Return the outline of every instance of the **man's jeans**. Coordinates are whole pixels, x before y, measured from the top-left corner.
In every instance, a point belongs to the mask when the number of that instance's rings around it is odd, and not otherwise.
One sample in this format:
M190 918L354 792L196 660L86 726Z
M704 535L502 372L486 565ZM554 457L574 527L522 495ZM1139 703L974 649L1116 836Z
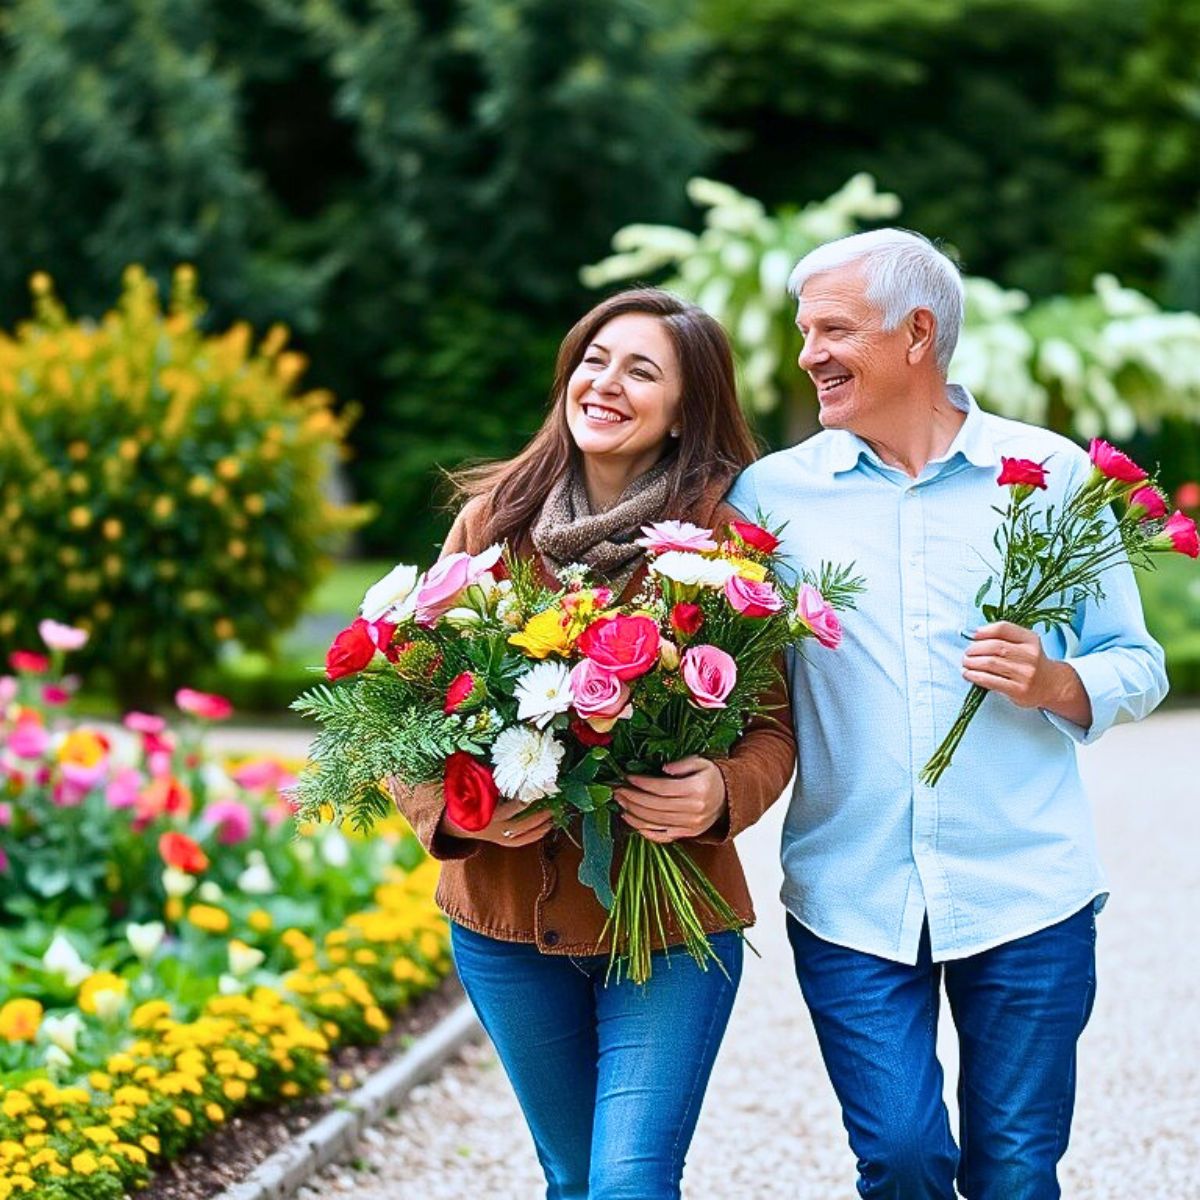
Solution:
M1090 1015L1095 992L1095 916L1092 904L1059 924L967 958L933 964L926 928L915 967L830 944L788 916L788 929L799 979L858 1164L860 1196L878 1200L953 1200L956 1174L959 1190L970 1200L1056 1200L1060 1195L1056 1167L1068 1143L1075 1094L1077 1041ZM954 1142L943 1097L943 1072L935 1054L940 982L943 977L960 1044L959 1102L961 1155Z
M714 1061L729 1018L742 969L743 943L733 932L715 934L709 939L725 970L712 963L703 971L682 947L653 954L653 975L645 986L605 981L608 955L576 957L544 955L533 945L492 939L452 922L452 944L459 977L497 1051L520 1102L546 1176L548 1200L675 1200L679 1195L681 1173Z

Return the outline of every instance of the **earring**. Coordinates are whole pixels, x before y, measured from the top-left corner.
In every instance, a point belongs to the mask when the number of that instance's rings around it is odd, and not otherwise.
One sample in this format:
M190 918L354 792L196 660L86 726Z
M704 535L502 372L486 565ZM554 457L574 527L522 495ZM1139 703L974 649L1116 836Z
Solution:
M669 431L669 437L677 439L681 436L681 429L678 427L672 427Z

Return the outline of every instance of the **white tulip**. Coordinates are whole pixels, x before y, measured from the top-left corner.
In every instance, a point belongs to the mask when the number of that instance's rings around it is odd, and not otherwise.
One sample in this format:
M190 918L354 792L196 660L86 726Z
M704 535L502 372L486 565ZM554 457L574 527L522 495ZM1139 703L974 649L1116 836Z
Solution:
M181 898L189 894L197 884L194 877L176 868L167 866L162 873L162 884L168 896L174 898Z
M199 899L207 903L214 904L219 903L224 897L223 889L214 881L209 880L202 883L200 886L197 894Z
M77 987L94 972L94 968L84 962L66 935L60 932L55 935L42 960L44 966L48 971L60 973L69 987Z
M72 1057L58 1046L52 1044L47 1049L43 1058L44 1065L48 1073L54 1078L60 1078L73 1068Z
M53 1045L69 1055L76 1053L79 1033L84 1029L84 1023L78 1012L69 1012L61 1016L52 1015L46 1017L42 1023L40 1031Z
M345 868L350 863L350 848L346 839L339 831L331 830L323 838L320 847L322 857L327 864L335 869Z
M135 954L145 963L154 955L165 935L164 923L155 921L143 924L131 923L126 926L126 937Z
M276 882L265 862L258 862L250 865L240 874L237 883L239 889L244 893L250 895L263 895L273 893L276 889Z
M234 976L240 977L248 974L256 969L261 965L265 958L264 952L235 939L228 944L228 955L230 970Z
M104 988L96 991L92 994L92 998L97 1016L104 1022L109 1022L115 1020L122 1010L126 994L121 990L113 988Z

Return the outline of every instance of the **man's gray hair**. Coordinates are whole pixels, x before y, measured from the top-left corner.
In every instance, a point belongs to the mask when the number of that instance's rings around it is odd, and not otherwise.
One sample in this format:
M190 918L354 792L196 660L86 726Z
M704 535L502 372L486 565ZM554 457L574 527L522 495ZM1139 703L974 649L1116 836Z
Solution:
M860 261L866 281L866 297L882 314L884 330L893 330L916 308L928 308L936 318L935 362L944 376L947 371L964 321L965 293L959 270L952 260L921 234L896 228L887 228L845 236L816 248L798 262L788 281L788 290L798 300L809 278Z

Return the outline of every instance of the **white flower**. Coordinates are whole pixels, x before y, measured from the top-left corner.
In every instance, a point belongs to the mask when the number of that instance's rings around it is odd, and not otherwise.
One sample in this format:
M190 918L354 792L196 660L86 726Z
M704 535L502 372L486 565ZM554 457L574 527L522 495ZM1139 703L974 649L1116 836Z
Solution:
M404 601L414 594L418 576L417 567L399 563L386 575L370 587L365 594L360 609L361 615L369 624L390 615L401 615L393 612L402 606Z
M125 991L115 988L103 988L92 993L92 1001L94 1005L96 1014L102 1021L107 1022L113 1021L121 1013L125 1000Z
M69 987L77 987L94 972L93 968L84 962L69 939L61 932L56 934L43 957L43 966L49 971L61 974Z
M483 617L474 609L463 606L459 606L452 609L443 614L442 620L454 628L461 629L481 623Z
M223 899L224 895L222 888L214 881L204 881L200 886L197 894L199 899L207 903L213 904L218 903Z
M218 990L221 995L234 995L243 993L245 990L245 985L238 979L230 974L222 973L218 979Z
M59 1078L72 1068L72 1059L63 1049L56 1045L52 1044L46 1050L43 1061L49 1075L53 1078Z
M88 640L88 631L48 619L41 621L38 626L39 633L47 646L52 650L71 651L82 648Z
M717 589L722 588L731 576L736 575L736 567L726 560L705 558L698 554L680 551L668 551L654 559L649 566L649 571L683 585L699 586Z
M492 760L495 767L494 776L498 788L503 795L526 803L554 794L558 789L557 779L559 764L565 752L564 746L557 742L551 732L541 733L527 726L515 726L503 731L492 746Z
M518 702L518 720L531 721L540 729L545 729L554 716L567 710L573 701L570 685L570 671L564 663L547 660L536 664L520 678L514 690L514 695Z
M336 830L329 830L321 841L320 848L321 855L327 865L336 869L343 869L349 864L350 858L349 844L344 836Z
M267 865L263 862L257 862L250 865L241 873L237 881L239 890L248 895L262 895L274 892L276 887L275 881ZM311 847L308 847L310 860L311 858ZM307 843L298 843L297 850L301 844L307 846Z
M162 873L162 884L168 897L180 898L190 893L196 885L196 878L174 867L167 866Z
M165 934L164 923L155 921L143 924L131 923L126 926L126 937L135 954L144 962L151 958L161 943Z
M84 1022L78 1013L73 1011L61 1016L51 1015L43 1020L40 1031L52 1044L67 1054L72 1055L76 1052L79 1033L84 1029Z
M258 968L266 957L262 950L252 947L234 938L228 945L228 957L230 970L235 977L240 977L248 974Z

